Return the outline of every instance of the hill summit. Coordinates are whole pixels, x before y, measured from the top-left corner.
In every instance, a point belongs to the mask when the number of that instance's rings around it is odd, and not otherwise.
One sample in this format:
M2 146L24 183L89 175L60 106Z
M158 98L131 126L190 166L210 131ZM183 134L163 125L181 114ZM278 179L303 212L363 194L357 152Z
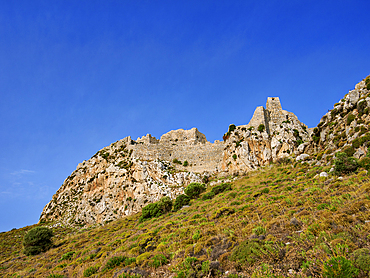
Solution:
M170 131L157 139L149 134L135 140L128 136L100 150L90 159L79 164L76 169L66 180L43 210L39 221L56 221L69 225L80 225L98 223L105 223L121 217L139 212L146 205L167 196L173 199L184 192L184 187L193 182L206 182L210 176L223 177L242 174L294 153L302 152L301 143L309 141L309 134L307 128L293 113L283 110L278 97L269 97L265 107L257 107L252 118L248 124L239 126L230 125L227 132L223 137L224 141L208 142L205 135L194 128L187 130L180 129Z

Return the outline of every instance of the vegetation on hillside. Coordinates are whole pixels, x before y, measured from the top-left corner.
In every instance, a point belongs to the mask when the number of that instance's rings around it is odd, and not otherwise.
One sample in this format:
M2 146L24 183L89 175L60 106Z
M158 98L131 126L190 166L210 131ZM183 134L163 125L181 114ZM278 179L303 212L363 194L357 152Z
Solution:
M141 213L101 226L76 229L57 227L53 229L53 248L43 253L32 256L24 256L22 241L27 232L36 226L28 227L0 234L1 249L0 262L0 276L5 277L144 277L148 275L163 277L171 273L179 277L365 277L369 276L370 248L370 177L364 169L360 168L340 178L332 172L327 179L316 176L323 171L329 172L331 166L311 166L305 163L287 163L268 166L238 179L231 183L221 183L209 188L198 197L190 200L190 206L172 212L167 200L162 200L160 206L161 214L143 219Z

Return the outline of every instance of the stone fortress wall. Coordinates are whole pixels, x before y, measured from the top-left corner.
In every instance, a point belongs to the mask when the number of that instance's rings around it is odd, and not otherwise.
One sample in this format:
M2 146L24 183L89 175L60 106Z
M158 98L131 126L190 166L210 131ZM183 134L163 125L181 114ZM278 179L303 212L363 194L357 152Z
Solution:
M148 161L153 161L158 160L170 162L176 169L198 173L208 172L215 173L222 171L224 160L225 142L216 141L212 144L207 140L205 135L199 132L195 127L189 130L178 129L170 131L157 139L149 134L140 138L128 145L128 148L133 150L133 158ZM280 101L279 97L268 97L266 104L266 109L262 106L257 107L250 122L246 125L240 127L252 127L256 130L260 124L264 124L266 132L270 135L282 133L281 126L285 122L289 122L299 130L300 134L304 134L301 125L303 125L293 113L283 110ZM186 161L189 163L186 167L173 162L175 159L182 162Z
M199 173L206 172L217 172L222 159L222 153L224 149L224 142L216 141L213 143L208 142L204 134L200 133L195 127L190 130L185 130L181 129L171 131L163 135L160 140L157 139L149 134L137 139L133 145L128 148L133 150L133 158L138 158L145 161L153 161L158 159L164 161L168 161L172 163L174 159L176 159L182 162L187 161L189 166L182 166L176 163L176 168Z

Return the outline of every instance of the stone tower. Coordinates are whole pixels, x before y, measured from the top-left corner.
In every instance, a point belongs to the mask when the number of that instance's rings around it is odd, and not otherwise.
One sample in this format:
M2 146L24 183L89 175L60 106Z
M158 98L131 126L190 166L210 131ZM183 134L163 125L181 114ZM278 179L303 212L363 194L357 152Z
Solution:
M287 118L284 112L283 112L279 97L268 97L266 104L266 109L268 110L269 114L269 122L271 122L274 124L279 124L284 121L288 119Z
M303 125L293 113L283 110L280 101L279 97L268 97L266 104L266 109L262 106L257 107L254 113L252 118L246 127L248 128L253 126L256 130L260 124L264 125L268 134L272 134L273 132L277 130L280 125L285 122L289 122L294 125L299 124Z

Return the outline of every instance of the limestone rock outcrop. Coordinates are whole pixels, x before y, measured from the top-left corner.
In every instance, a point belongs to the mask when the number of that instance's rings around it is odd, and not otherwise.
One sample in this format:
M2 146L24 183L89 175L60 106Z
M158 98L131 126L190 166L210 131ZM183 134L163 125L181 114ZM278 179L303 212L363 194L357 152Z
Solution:
M353 156L358 159L364 158L367 154L370 146L370 132L369 128L370 122L370 75L356 85L354 89L349 91L338 103L335 103L333 109L329 111L322 117L318 126L312 129L311 139L307 147L307 152L314 153L318 164L327 164L335 157L335 153L340 152L345 152L348 156Z
M173 198L182 193L185 187L192 182L202 182L202 178L213 174L218 171L224 144L218 141L214 143L208 142L205 136L195 128L188 130L175 130L163 135L159 140L149 134L135 141L128 137L114 143L98 152L90 159L79 164L76 169L66 180L43 210L39 221L57 221L68 225L100 223L108 222L118 218L138 212L147 204L157 201L165 196Z
M251 120L248 124L236 127L231 125L228 132L224 135L225 143L225 147L221 169L226 172L235 174L252 170L269 163L288 156L294 153L298 154L304 151L305 142L310 141L309 133L306 125L300 122L293 113L283 110L278 97L268 97L266 105L266 110L263 106L257 107Z

